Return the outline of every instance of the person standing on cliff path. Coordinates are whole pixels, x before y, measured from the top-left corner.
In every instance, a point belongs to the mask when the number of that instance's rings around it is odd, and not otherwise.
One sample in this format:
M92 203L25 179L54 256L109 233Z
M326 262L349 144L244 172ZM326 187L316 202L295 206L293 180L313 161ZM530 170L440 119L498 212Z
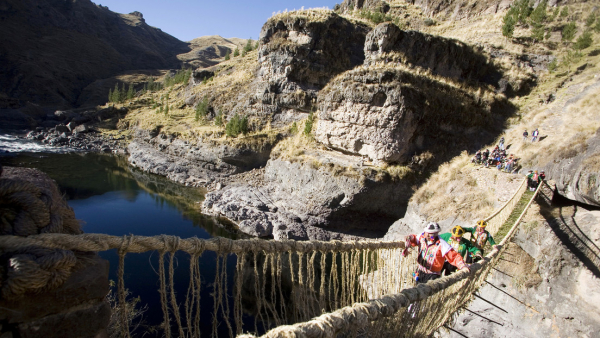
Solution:
M417 260L418 266L414 274L417 283L425 283L430 280L434 280L441 277L441 272L446 260L452 265L461 270L471 271L460 255L445 241L438 236L441 229L439 225L434 222L430 222L425 228L423 232L418 235L412 234L406 237L405 244L405 249L403 253L406 257L410 248L417 246L419 248Z
M537 128L532 132L532 141L530 142L534 142L538 139L539 133L539 132Z
M524 133L523 134L523 141L526 141L527 140L529 135L527 130L525 129Z
M475 247L480 250L483 256L485 246L488 241L493 248L497 249L498 247L495 242L491 234L485 229L488 225L487 221L481 220L477 222L477 227L464 227L465 232L471 233L471 239Z

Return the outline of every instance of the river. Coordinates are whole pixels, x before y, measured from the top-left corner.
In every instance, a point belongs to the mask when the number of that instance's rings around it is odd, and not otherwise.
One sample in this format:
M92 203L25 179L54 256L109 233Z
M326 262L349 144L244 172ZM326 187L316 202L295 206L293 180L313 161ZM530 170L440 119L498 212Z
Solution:
M49 148L33 142L16 139L9 135L0 135L0 163L5 166L16 166L36 168L43 171L56 181L82 225L83 231L87 233L100 233L118 236L130 234L148 236L164 234L186 238L195 237L207 239L216 236L231 238L241 237L233 226L225 220L203 215L200 211L200 204L204 197L204 191L198 188L185 187L158 176L142 172L129 166L125 158L101 154L67 152L64 148ZM138 328L138 335L163 322L158 292L159 284L158 273L158 254L154 252L143 254L127 254L125 262L125 286L131 291L131 297L141 297L140 306L147 306L148 310L143 315L143 325ZM209 286L214 278L215 268L215 254L207 251L201 258L199 263L204 283L201 296L203 309L210 309L212 305ZM176 256L175 283L177 295L183 297L187 290L189 259L187 254L179 252ZM118 261L116 250L98 253L110 262L110 279L115 281ZM207 320L203 320L201 330L207 337L212 330L210 317L206 312ZM230 258L228 275L233 276L235 260Z

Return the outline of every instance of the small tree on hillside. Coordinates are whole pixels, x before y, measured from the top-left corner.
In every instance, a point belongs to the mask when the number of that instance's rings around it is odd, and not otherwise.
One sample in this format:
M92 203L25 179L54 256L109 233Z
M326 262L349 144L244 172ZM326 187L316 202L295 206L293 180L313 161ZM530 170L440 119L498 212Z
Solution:
M253 50L251 37L250 39L248 39L246 44L243 50L244 51L244 55L249 52Z
M240 55L239 49L236 47L235 51L234 49L233 57L236 57Z
M578 50L582 50L591 46L593 42L592 35L590 31L588 30L581 34L576 41L573 47L574 49Z
M589 14L589 15L586 19L585 26L587 27L591 27L596 21L596 16L594 12L593 12Z
M562 32L562 41L568 42L572 41L577 31L576 23L572 22L563 27Z
M129 86L126 96L127 100L129 100L133 99L134 95L134 91L133 84L129 84Z
M197 104L196 109L195 120L198 121L202 118L203 120L206 116L208 111L209 105L209 100L207 96L205 96L202 100L202 101Z
M228 60L230 60L230 53L229 48L226 53L225 58L226 62Z
M514 16L512 15L506 15L503 20L504 23L502 27L502 34L507 38L511 38L513 37L516 20Z
M560 13L560 17L562 18L566 18L569 14L568 7L564 6Z

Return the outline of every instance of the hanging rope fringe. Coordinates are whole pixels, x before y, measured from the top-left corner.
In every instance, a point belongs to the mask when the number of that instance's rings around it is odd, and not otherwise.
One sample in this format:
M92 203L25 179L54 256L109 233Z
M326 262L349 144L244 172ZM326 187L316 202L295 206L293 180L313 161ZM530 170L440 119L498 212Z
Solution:
M119 237L99 234L42 234L28 237L0 236L0 247L4 251L16 251L33 246L51 250L104 251L117 248L119 255L119 302L125 305L124 262L126 253L139 253L156 250L159 254L159 291L163 315L164 336L200 337L200 321L212 320L212 336L256 337L242 332L268 332L262 337L334 337L341 332L349 336L388 336L392 333L405 333L415 337L428 336L451 319L481 285L514 234L521 219L536 196L537 191L502 242L499 250L492 250L482 262L471 265L471 273L461 271L437 280L416 286L411 274L415 269L415 253L403 258L404 242L358 241L341 242L240 240L217 238L207 240L195 238L185 239L164 235L152 237L134 236ZM199 258L208 250L216 254L215 278L209 285L213 299L212 309L201 309L200 302L202 283ZM189 279L185 300L180 304L174 287L175 255L179 250L189 254ZM486 219L493 234L506 221L525 190L525 180L515 194L496 212ZM128 320L125 310L121 319L124 323ZM253 323L247 322L248 315L254 318ZM123 337L129 337L129 332L123 332ZM170 258L165 262L166 253Z

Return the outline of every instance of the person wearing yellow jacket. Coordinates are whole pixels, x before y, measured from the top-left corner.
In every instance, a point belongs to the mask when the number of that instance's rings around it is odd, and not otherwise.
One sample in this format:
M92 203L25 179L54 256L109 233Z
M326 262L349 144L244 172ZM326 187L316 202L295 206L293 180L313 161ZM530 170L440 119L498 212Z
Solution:
M444 240L461 256L466 263L471 263L474 261L474 257L478 257L480 260L483 256L481 250L476 247L469 241L463 238L465 231L461 226L456 226L452 228L451 233L444 233L439 235L440 238ZM447 274L454 272L457 268L445 261L443 270L445 270Z

